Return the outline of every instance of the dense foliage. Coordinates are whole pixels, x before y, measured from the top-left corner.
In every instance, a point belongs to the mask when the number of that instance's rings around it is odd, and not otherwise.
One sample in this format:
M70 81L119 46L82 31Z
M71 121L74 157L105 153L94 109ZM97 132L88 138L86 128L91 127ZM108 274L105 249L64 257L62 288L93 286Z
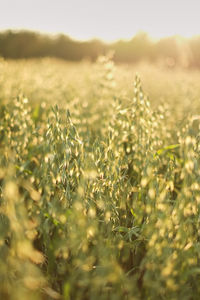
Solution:
M95 61L99 55L103 55L111 50L115 52L114 62L133 63L143 61L147 61L153 63L161 63L171 68L178 66L189 68L200 68L200 37L196 36L191 38L185 38L177 36L163 38L159 40L152 40L147 34L142 32L137 34L130 40L122 40L111 43L106 43L102 41L95 39L88 41L80 41L74 40L63 34L57 35L48 35L24 30L18 31L7 30L0 32L0 56L10 59L16 59L46 57L53 57L70 61L79 61L85 59Z
M67 64L51 60L20 62L0 62L0 223L0 299L30 299L114 299L200 299L199 277L200 271L200 231L199 227L200 201L200 180L199 97L199 73L182 74L179 70L173 73L148 66L138 66L151 100L145 95L138 75L133 81L131 73L136 71L126 67L116 68L109 57L100 57L94 65L84 63L79 65Z

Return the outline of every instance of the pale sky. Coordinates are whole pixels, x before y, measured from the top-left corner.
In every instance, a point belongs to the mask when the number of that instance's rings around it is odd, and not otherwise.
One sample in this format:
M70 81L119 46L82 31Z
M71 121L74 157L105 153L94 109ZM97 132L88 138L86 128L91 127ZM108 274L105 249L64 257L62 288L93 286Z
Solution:
M122 38L126 39L130 38L139 31L146 31L151 36L155 38L179 34L187 37L200 34L200 0L0 0L0 30L11 29L24 29L35 30L47 33L64 33L76 39L90 39L96 37L107 41L111 41Z

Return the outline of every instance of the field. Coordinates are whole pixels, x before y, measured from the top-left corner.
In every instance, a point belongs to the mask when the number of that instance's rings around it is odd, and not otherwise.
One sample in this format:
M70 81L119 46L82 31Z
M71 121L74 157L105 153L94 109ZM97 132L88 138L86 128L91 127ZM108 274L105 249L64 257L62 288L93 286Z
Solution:
M200 113L200 71L164 67L160 65L155 66L143 63L139 65L114 65L110 57L100 57L96 63L92 64L86 61L79 63L69 63L48 58L39 60L0 61L0 299L5 300L81 299L134 300L174 299L191 300L200 298L200 140L199 132Z

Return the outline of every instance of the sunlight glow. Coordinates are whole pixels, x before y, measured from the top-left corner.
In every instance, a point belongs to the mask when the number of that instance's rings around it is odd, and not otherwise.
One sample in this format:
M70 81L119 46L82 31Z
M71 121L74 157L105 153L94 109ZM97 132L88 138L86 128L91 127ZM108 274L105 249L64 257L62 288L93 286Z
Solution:
M200 2L196 0L170 0L166 1L162 0L108 0L53 0L49 1L45 0L2 0L0 14L0 30L11 29L23 29L36 30L49 33L64 33L74 38L84 40L84 39L99 38L107 41L111 41L122 38L126 39L130 38L139 31L145 31L151 36L157 38L178 34L187 37L200 34L200 23L199 18Z

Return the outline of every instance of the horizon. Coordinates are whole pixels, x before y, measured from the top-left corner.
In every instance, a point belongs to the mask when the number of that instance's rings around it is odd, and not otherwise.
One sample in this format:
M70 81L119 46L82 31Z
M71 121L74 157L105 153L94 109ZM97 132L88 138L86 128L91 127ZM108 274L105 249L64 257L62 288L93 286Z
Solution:
M40 30L36 30L24 28L14 28L16 29L11 28L8 28L4 29L0 29L0 34L8 32L16 33L20 33L24 32L37 34L43 36L47 36L50 38L55 38L60 36L63 35L73 41L78 42L91 42L96 40L102 43L107 44L113 44L121 41L124 42L129 42L133 39L141 34L142 34L146 35L151 42L155 42L155 43L163 39L173 38L176 39L187 40L192 39L198 37L200 37L200 34L193 35L188 37L178 34L171 35L159 37L157 38L153 37L147 32L143 31L139 31L137 32L129 38L120 38L108 41L98 37L93 37L86 39L79 39L72 36L64 32L59 32L55 33L42 31Z

